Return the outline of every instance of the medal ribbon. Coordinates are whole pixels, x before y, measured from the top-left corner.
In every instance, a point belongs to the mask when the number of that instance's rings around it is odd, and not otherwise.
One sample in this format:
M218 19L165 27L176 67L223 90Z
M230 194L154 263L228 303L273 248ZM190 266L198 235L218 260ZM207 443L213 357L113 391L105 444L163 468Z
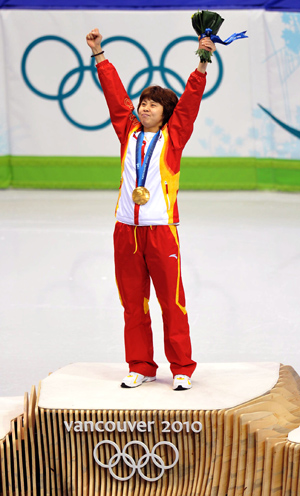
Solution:
M211 38L211 40L215 43L219 43L225 45L227 45L238 39L247 38L249 36L245 35L246 31L232 34L230 37L223 41L219 38L219 36L211 34L212 30L208 27L203 34L202 33L200 39L207 36Z
M160 129L153 137L150 143L142 165L142 145L144 138L144 131L141 131L138 137L136 147L136 163L137 185L139 187L144 187L146 180L147 175L150 161L156 144L160 135Z

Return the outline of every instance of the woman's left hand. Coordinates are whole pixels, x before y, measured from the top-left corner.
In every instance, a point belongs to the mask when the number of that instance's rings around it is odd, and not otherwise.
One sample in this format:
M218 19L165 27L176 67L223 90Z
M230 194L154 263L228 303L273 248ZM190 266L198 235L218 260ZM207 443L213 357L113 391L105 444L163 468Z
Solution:
M215 45L209 37L204 37L201 39L200 40L200 36L198 37L199 41L199 45L198 49L202 49L206 50L210 52L214 52L216 50L216 46Z

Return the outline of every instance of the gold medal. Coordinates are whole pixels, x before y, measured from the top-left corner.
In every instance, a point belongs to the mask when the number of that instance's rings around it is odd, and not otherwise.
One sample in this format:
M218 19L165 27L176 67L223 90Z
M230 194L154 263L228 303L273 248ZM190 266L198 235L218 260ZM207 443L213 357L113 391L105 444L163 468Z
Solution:
M143 205L147 203L149 201L150 197L150 192L144 187L138 187L134 189L132 193L132 198L135 204L136 203L138 205Z

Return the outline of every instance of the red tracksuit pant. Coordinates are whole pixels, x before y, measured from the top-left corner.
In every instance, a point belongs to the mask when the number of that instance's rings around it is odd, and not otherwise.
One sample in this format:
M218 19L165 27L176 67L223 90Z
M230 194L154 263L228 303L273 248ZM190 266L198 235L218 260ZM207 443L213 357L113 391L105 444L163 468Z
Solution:
M191 376L196 367L196 363L191 358L191 346L187 313L185 307L185 297L182 283L179 242L176 226L161 225L157 226L134 226L116 222L114 237L116 282L118 287L120 299L124 308L125 330L125 346L126 360L129 365L129 370L148 376L155 376L157 367L153 357L153 342L148 302L150 297L150 277L152 280L162 311L164 330L164 341L165 353L170 365L172 375L181 374Z

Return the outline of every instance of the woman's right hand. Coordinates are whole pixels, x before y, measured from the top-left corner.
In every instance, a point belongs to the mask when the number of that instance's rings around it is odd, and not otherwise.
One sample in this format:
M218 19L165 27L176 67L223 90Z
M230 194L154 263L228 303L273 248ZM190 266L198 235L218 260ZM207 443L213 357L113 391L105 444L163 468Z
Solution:
M97 28L92 30L87 34L86 39L88 46L96 53L101 51L101 44L103 37L99 32L99 31Z

